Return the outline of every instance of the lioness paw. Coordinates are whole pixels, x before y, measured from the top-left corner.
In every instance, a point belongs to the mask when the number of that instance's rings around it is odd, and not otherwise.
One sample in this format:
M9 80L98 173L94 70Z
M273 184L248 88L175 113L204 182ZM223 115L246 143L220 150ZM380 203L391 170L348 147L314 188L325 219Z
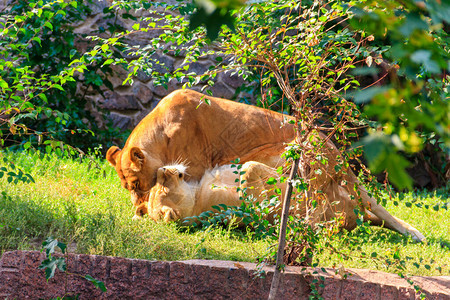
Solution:
M161 208L161 212L163 213L164 217L163 217L165 222L175 221L179 219L180 219L180 215L178 211L170 207L165 206Z
M412 239L418 242L422 242L424 243L426 242L426 238L423 234L413 227L409 227L407 233L411 235Z
M142 219L142 217L138 215L134 215L132 218L133 221L140 220Z

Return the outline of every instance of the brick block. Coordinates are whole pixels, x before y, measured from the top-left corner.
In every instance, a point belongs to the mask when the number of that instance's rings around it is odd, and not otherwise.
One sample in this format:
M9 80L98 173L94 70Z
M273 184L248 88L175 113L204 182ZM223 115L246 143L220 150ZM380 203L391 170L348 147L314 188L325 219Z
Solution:
M81 275L83 275L83 276L88 274L92 276L92 271L94 263L94 259L92 256L86 255L77 255L77 257L75 260L76 268L76 272Z
M361 286L361 288L358 299L365 300L375 300L380 299L380 286L377 284L369 282L364 282Z
M400 287L398 290L398 300L411 300L415 299L415 291L411 288Z
M342 283L341 295L341 299L345 299L352 300L357 299L360 294L362 283L358 281L348 280L343 280Z
M172 262L154 262L121 258L114 258L101 256L69 255L66 261L69 271L83 276L88 274L104 282L109 292L103 293L94 287L90 282L79 276L67 275L57 270L55 276L47 282L43 271L37 268L45 258L45 254L35 251L14 251L6 253L0 261L0 298L15 299L32 299L60 297L67 293L74 295L79 294L81 299L259 299L267 299L272 281L273 272L268 272L262 277L256 277L256 271L251 271L247 268L237 268L228 262L196 262L192 263ZM324 299L372 299L377 300L404 299L413 300L419 297L411 286L401 287L389 286L390 282L380 280L380 275L375 276L374 282L357 280L357 277L344 280L332 275L321 277L311 271L305 275L299 272L282 274L281 281L280 299L306 299L310 293L310 284L315 281L318 291ZM432 300L450 300L450 296L433 285L424 285L426 296ZM443 277L429 280L436 280L445 285L449 280ZM371 277L361 277L367 280Z
M25 252L23 256L22 257L23 262L22 263L22 269L28 271L36 269L41 263L45 258L45 254L37 251L31 251L29 252ZM55 254L56 257L59 254Z
M149 281L150 291L150 295L156 296L165 294L167 290L169 282L169 264L165 262L151 262L150 267L150 276Z
M110 275L107 281L107 286L108 290L107 295L113 297L117 297L123 299L128 298L132 296L135 290L131 288L131 262L129 259L114 257L110 257Z
M380 288L380 298L384 300L397 300L398 296L398 288L394 286L381 285Z
M229 296L234 299L237 299L241 297L246 293L248 286L249 275L247 269L231 268L229 269L228 278L228 290L230 294Z
M125 282L131 281L131 272L132 268L131 261L127 259L123 258L113 257L111 258L110 259L110 274L109 281L114 282L118 281Z
M66 258L66 262L67 270L70 272L76 272L76 263L77 255L73 254L68 254Z
M191 270L191 278L190 283L193 288L194 299L210 299L212 296L211 291L212 293L212 289L209 284L210 270L210 266L196 265L192 265Z
M333 278L325 278L323 290L321 293L321 295L324 299L325 300L340 299L341 292L342 286L342 280L335 278L331 277Z
M21 264L23 260L24 252L22 251L10 251L4 253L0 260L0 268L20 268Z
M219 297L223 297L232 294L232 293L233 292L229 291L228 282L229 270L228 268L218 267L213 266L210 268L209 277L209 286L210 284L212 290L215 291L215 295Z
M104 282L106 282L110 275L110 269L111 265L109 257L101 256L95 256L94 254L93 259L93 267L91 271L91 275L95 278Z
M285 298L293 299L300 298L307 298L310 293L310 288L304 277L300 274L285 273L282 277L282 286L283 294Z
M325 288L324 281L326 279L316 274L307 273L309 274L305 274L304 277L306 281L311 292L309 293L313 292L312 291L314 287L317 291L319 295L323 294L324 292L324 286Z
M450 294L444 294L440 293L438 299L441 300L450 300Z
M23 256L23 261L21 271L23 275L20 280L19 286L20 286L20 296L17 298L25 298L32 294L34 297L43 298L46 296L46 293L54 293L56 298L56 296L60 295L56 289L55 291L55 287L47 288L49 284L53 283L60 279L63 275L60 270L56 270L54 278L49 280L49 282L46 281L45 276L44 270L39 270L38 267L45 258L45 254L37 251L31 251L29 252L25 252ZM59 256L57 253L55 256Z
M248 299L267 299L269 295L272 280L273 276L273 272L267 272L262 276L258 276L257 272L253 271L249 272L250 277L247 290L246 297Z
M172 299L191 299L193 296L193 290L194 290L192 285L188 284L189 280L188 276L191 272L190 266L186 264L178 262L171 262L169 266L169 285L167 289L166 297Z
M71 294L71 295L75 295L79 294L80 295L80 299L99 299L103 293L103 292L95 287L92 283L85 279L79 276L73 276L72 274L69 278L67 288L67 292ZM84 275L82 276L86 275L88 274L82 274Z
M6 270L4 269L0 269L0 295L11 295L9 294L15 295L18 290L20 290L20 285L19 285L22 274L20 272L16 271L13 269Z
M133 283L134 282L144 281L148 279L150 276L150 269L151 267L149 261L143 260L139 260L135 259L137 260L132 260L132 270L131 275Z
M169 265L169 277L170 281L178 281L183 284L188 282L187 278L186 277L186 269L187 265L183 263L179 262L171 262Z

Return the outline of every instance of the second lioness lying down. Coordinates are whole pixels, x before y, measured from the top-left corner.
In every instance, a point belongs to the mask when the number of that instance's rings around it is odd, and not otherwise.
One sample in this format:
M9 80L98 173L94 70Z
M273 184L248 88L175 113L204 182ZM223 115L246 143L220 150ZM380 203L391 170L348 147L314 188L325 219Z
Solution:
M177 220L198 215L220 204L224 204L228 206L241 206L240 194L237 190L238 186L240 191L244 190L255 199L262 201L275 194L273 185L267 184L267 180L272 177L279 182L280 176L275 169L258 162L251 161L242 165L240 179L236 174L236 168L231 165L220 166L206 171L200 182L188 182L184 180L187 168L182 165L170 165L158 169L156 184L150 191L148 203L144 202L138 209L142 215L147 214L154 220L162 219L166 222ZM416 229L407 223L393 216L374 199L368 196L366 191L361 187L361 202L357 201L344 186L336 186L334 195L324 195L310 217L313 223L340 218L342 227L351 230L357 226L357 217L354 212L355 208L365 209L366 218L372 221L374 225L382 225L405 235L411 235L414 240L422 242L426 238ZM306 216L306 201L296 201L291 212ZM276 187L281 189L283 195L286 188L286 183L279 183ZM296 195L297 199L301 199L302 195ZM278 211L276 209L269 218Z

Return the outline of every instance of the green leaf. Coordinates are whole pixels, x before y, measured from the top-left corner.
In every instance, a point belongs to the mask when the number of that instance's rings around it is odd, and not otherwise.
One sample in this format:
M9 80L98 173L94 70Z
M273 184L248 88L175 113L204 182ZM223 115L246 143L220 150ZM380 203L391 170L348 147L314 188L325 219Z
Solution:
M405 170L410 164L406 159L398 154L390 137L382 133L377 132L369 135L355 145L362 144L364 145L364 154L368 161L369 167L374 173L379 173L387 170L389 178L395 186L401 189L406 188L412 188L412 180Z
M274 185L277 184L277 180L274 178L272 177L270 178L265 182L270 185Z
M47 103L48 101L46 95L44 93L40 93L39 95L38 93L38 97L42 100Z
M47 21L44 25L44 26L50 28L48 29L53 30L53 25L49 22Z
M108 65L114 62L114 59L110 59L106 60L103 64L104 65Z
M7 82L5 81L1 78L0 79L0 87L3 89L5 89L9 87Z
M75 49L71 49L69 53L70 57L71 60L76 53L77 53L77 50Z
M34 183L35 183L35 181L33 177L29 174L26 174L27 178L28 176L28 181Z
M389 87L385 86L381 87L377 86L373 87L371 87L357 92L352 94L353 96L354 102L358 104L366 103L373 99L375 96L389 90Z
M62 91L65 91L63 87L61 85L57 84L53 84L52 87L56 88Z
M101 281L94 278L90 275L86 275L84 278L90 282L97 288L101 290L102 292L106 292L107 291L107 287L106 289L104 282Z
M40 46L42 46L41 43L41 38L36 36L37 37L33 37L33 39L31 39L39 43Z
M433 60L431 58L431 52L428 50L418 50L411 55L411 59L412 61L417 63L418 64L422 64L425 68L425 69L431 73L439 73L440 71L439 65Z
M54 239L50 237L48 239L42 243L43 248L46 252L47 257L48 256L55 252L55 248L58 247L61 249L62 253L65 253L66 246L67 245L63 243L58 241L57 239Z
M37 268L45 270L46 278L48 280L54 277L56 269L58 269L64 272L65 272L67 267L66 266L65 259L63 258L58 258L56 259L52 258L48 258L41 262L41 265Z
M42 243L43 248L45 251L47 256L48 256L55 252L55 248L58 244L58 241L51 238L47 238L47 240Z

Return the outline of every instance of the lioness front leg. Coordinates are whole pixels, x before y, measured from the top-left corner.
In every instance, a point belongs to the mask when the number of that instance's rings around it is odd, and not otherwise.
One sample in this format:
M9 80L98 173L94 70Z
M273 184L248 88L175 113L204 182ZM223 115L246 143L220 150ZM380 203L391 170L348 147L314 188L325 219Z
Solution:
M147 214L148 214L148 202L143 202L136 208L135 213L135 214L132 219L135 220L142 219L142 215L143 216Z
M181 218L179 211L168 206L163 206L160 211L162 212L163 218L165 222L174 221L175 221Z

